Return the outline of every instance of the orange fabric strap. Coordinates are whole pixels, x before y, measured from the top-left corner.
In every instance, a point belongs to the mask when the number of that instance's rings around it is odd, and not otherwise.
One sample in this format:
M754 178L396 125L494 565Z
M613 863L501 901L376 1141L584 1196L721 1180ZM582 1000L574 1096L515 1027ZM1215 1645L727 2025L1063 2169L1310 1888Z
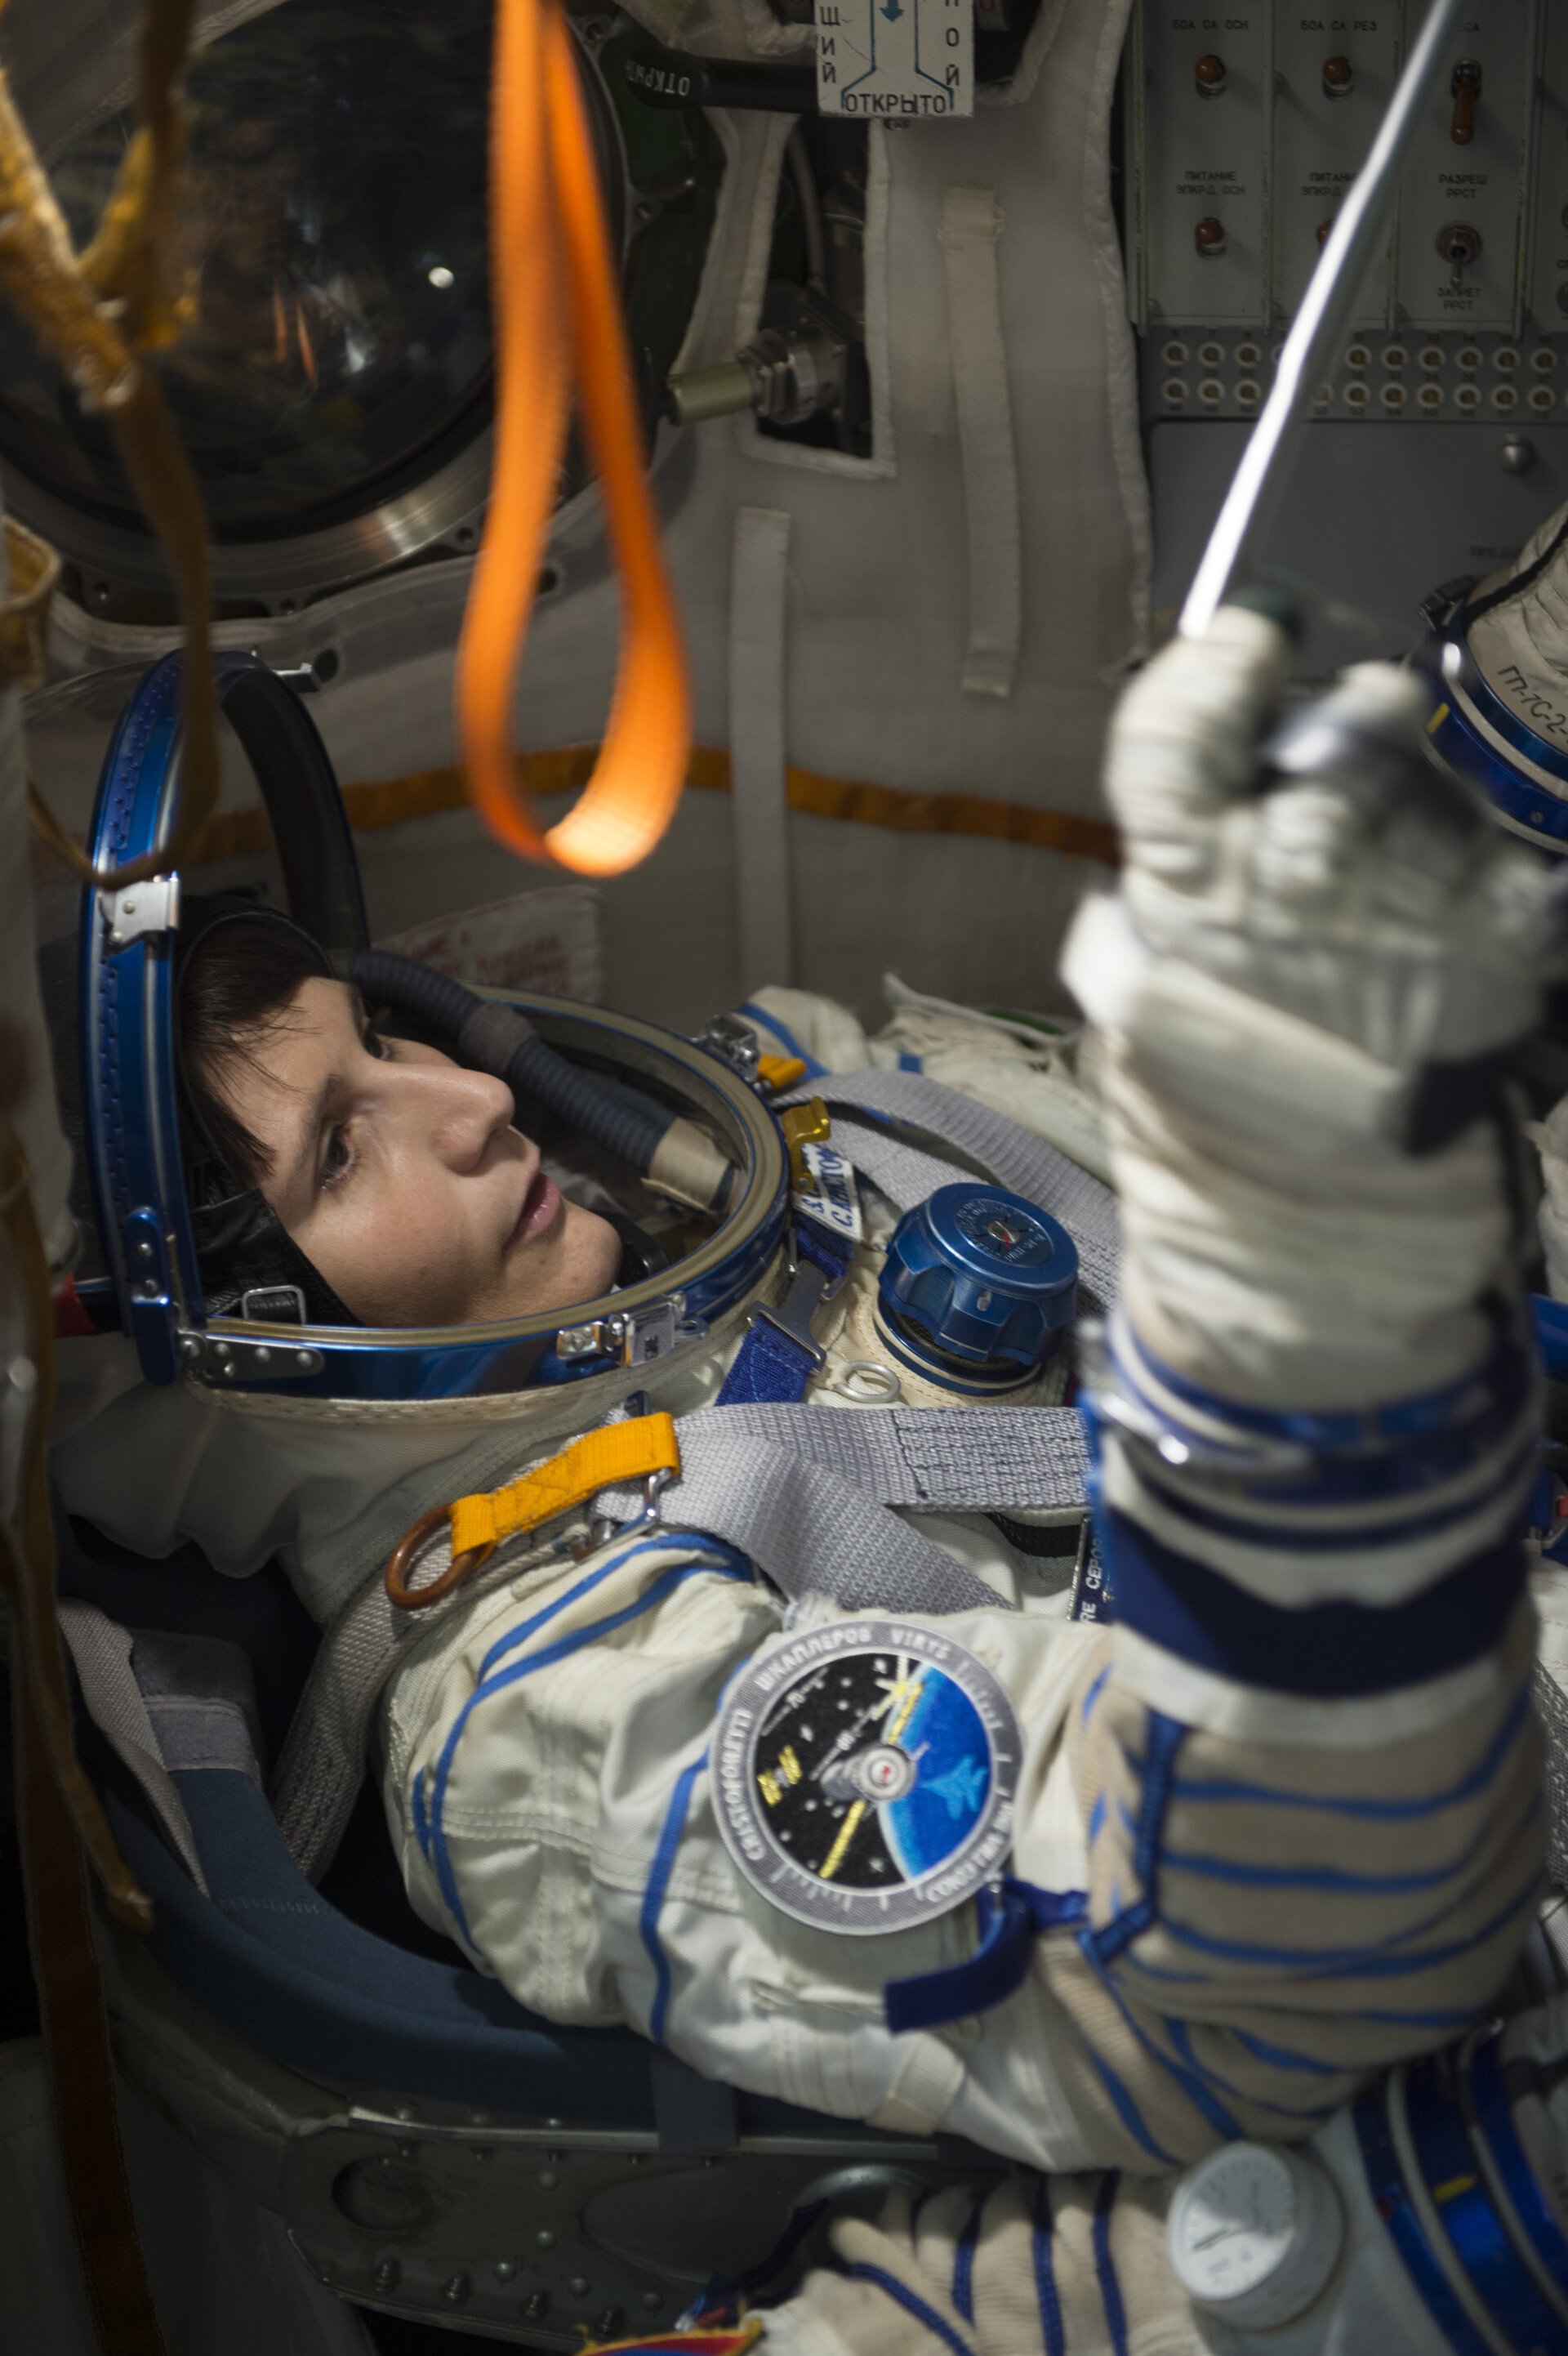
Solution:
M500 0L492 100L492 242L498 391L494 469L485 528L459 648L455 691L458 734L473 802L500 841L526 857L589 875L617 875L645 859L665 832L684 784L690 735L690 698L685 652L645 476L642 425L572 39L560 0ZM511 752L512 692L553 509L573 375L582 423L597 470L623 597L623 642L616 689L603 744L579 803L547 833L539 831Z
M601 1489L664 1472L678 1477L681 1461L674 1421L662 1412L593 1430L521 1478L491 1493L463 1497L450 1506L453 1558L489 1547L535 1527L584 1502Z

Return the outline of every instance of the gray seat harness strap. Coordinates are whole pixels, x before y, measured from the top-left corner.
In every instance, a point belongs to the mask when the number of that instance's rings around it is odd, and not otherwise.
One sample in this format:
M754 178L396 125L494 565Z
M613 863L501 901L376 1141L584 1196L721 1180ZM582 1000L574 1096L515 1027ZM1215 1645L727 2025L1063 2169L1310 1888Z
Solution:
M901 1209L909 1209L954 1178L953 1163L942 1152L945 1146L987 1173L997 1183L1037 1204L1068 1228L1078 1248L1083 1288L1102 1312L1112 1305L1119 1290L1120 1234L1115 1197L1107 1187L1007 1115L919 1074L867 1069L842 1075L825 1074L780 1098L781 1105L821 1098L832 1114L840 1106L849 1118L834 1119L833 1141L868 1178ZM923 1133L930 1150L853 1119L855 1109L879 1115Z
M793 1599L810 1591L830 1594L847 1610L918 1610L937 1614L998 1606L997 1592L885 1507L968 1513L1008 1509L1083 1509L1087 1448L1077 1411L1067 1408L838 1408L786 1405L740 1405L695 1413L677 1423L682 1474L665 1497L661 1521L723 1538L756 1561L775 1586ZM617 1487L599 1494L597 1510L622 1523L638 1510L637 1492Z

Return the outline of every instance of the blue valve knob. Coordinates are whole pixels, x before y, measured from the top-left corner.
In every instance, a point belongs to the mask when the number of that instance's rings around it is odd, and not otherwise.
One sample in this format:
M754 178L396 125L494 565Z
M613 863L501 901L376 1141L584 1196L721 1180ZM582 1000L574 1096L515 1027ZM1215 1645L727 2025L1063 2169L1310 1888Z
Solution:
M894 1354L924 1374L953 1387L984 1390L1016 1386L1049 1360L1075 1318L1078 1254L1066 1230L1039 1207L1014 1194L972 1181L944 1187L903 1216L890 1243L879 1289L879 1324Z

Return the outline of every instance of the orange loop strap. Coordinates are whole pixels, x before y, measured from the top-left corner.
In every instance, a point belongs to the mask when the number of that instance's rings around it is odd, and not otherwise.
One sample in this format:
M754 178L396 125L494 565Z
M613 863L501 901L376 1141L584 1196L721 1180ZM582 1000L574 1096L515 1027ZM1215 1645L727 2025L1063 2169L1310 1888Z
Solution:
M559 0L500 0L492 100L492 238L498 386L494 470L486 524L460 643L456 688L457 728L472 798L493 834L521 855L593 876L621 873L648 855L667 827L684 782L690 741L690 699L685 652L645 476L642 432L599 183L571 31ZM553 509L573 373L584 431L599 475L613 555L622 582L624 637L614 699L601 754L579 802L549 833L541 833L514 770L510 730L512 693Z
M466 1496L426 1514L405 1535L386 1568L386 1593L397 1608L422 1610L453 1591L482 1564L502 1541L547 1523L588 1500L601 1489L656 1475L679 1477L679 1446L672 1417L662 1412L592 1430L543 1464L494 1492ZM449 1568L426 1585L411 1588L408 1575L421 1548L450 1518L452 1558Z

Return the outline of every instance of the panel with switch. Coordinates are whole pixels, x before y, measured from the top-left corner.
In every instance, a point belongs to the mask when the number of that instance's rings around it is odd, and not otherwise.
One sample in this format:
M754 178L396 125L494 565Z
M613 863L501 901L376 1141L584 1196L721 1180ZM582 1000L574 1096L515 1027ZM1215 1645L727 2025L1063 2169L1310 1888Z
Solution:
M1361 156L1370 145L1398 74L1403 14L1397 0L1382 0L1351 19L1295 8L1280 15L1275 36L1275 92L1273 150L1271 305L1285 316L1294 312ZM1351 317L1355 326L1381 327L1388 312L1391 263L1386 252L1370 269Z
M1269 0L1233 16L1187 14L1164 0L1139 0L1130 71L1134 316L1145 329L1243 322L1269 331L1287 323L1389 98L1405 44L1425 13L1423 0L1374 0L1354 16ZM1384 252L1369 270L1354 316L1357 326L1406 332L1455 327L1520 334L1525 305L1526 198L1542 137L1563 188L1555 210L1563 239L1533 266L1558 326L1555 261L1568 257L1568 142L1563 138L1562 88L1568 63L1568 9L1543 0L1471 0L1454 37L1440 84L1428 100ZM1550 43L1544 90L1536 92L1543 40Z
M1420 632L1419 602L1442 579L1499 565L1568 492L1568 0L1472 0L1463 8L1408 157L1386 239L1367 272L1342 337L1323 366L1279 530L1273 573L1302 592L1307 626L1300 664L1314 678L1355 655L1403 652ZM1280 347L1347 190L1361 166L1428 0L1365 0L1353 13L1304 0L1262 0L1230 16L1186 12L1168 0L1137 0L1125 70L1127 263L1154 504L1157 630L1169 627L1245 437L1268 394Z
M1153 7L1143 13L1134 37L1144 68L1134 75L1141 103L1138 257L1147 301L1168 319L1264 323L1262 290L1265 256L1270 11L1262 0L1225 16Z
M1425 120L1402 187L1398 222L1397 324L1415 329L1453 326L1518 332L1522 288L1522 238L1541 0L1473 0L1460 20L1452 63L1427 102Z

